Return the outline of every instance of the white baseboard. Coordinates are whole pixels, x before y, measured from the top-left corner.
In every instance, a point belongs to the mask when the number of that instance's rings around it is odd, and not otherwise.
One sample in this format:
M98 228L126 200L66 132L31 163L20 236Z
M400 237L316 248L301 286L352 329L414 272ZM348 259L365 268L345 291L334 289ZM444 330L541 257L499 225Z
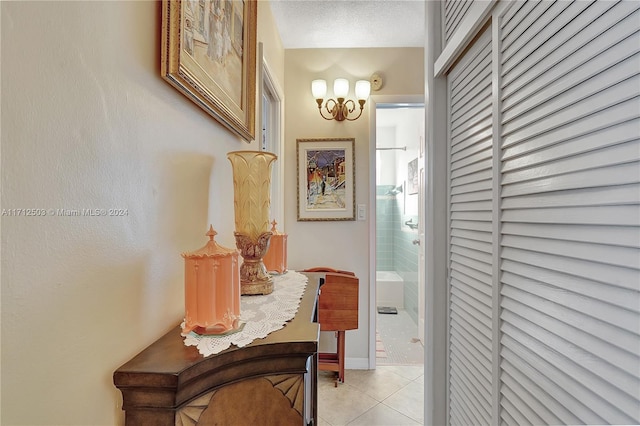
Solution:
M345 369L362 370L368 370L369 368L369 359L367 358L345 358Z

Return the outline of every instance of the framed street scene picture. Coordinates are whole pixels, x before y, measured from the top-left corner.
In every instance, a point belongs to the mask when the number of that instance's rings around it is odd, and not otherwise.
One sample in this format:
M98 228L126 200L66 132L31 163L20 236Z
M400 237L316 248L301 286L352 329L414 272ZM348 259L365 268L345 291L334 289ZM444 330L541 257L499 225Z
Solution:
M355 179L354 138L327 138L323 139L297 139L297 153L298 221L326 221L355 220Z

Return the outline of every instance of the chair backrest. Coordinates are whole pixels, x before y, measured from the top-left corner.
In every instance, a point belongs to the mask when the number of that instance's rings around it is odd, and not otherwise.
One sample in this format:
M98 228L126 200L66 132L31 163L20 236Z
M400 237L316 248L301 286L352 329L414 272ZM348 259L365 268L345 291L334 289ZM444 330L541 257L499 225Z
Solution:
M325 275L325 282L320 288L320 293L318 301L318 320L322 331L336 331L358 329L358 306L359 280L353 273L349 274L334 272L327 272Z
M340 270L339 270L332 268L322 266L320 267L315 267L303 270L302 272L329 272L343 274L355 276L355 273L350 271Z

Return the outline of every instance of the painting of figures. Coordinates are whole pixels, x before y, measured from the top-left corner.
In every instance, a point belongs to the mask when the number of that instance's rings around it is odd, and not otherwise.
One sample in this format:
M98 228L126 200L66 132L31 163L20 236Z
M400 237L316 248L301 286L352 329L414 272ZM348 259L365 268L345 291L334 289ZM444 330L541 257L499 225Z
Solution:
M162 72L162 76L230 130L249 142L254 139L255 133L256 13L257 9L256 0L163 0Z
M210 80L215 81L228 97L236 104L241 104L242 74L243 14L244 2L235 0L186 0L183 4L183 18L185 30L183 34L181 55L188 55L199 65Z

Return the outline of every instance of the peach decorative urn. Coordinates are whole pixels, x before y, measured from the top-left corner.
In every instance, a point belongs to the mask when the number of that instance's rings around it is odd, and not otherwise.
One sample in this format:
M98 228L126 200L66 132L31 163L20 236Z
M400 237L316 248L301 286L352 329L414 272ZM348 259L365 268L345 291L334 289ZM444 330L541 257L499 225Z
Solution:
M272 233L269 230L271 166L277 158L276 154L260 151L234 151L227 154L233 168L235 231L236 245L244 260L240 268L241 286L241 295L270 294L273 290L273 280L267 271L262 259L267 251Z
M268 271L280 274L287 272L287 234L280 232L276 229L277 222L275 220L271 222L272 226L271 230L272 234L269 247L263 261Z
M218 335L238 331L241 327L240 320L240 287L239 254L237 250L223 247L219 245L213 240L216 233L211 226L206 234L210 239L205 246L196 251L182 254L185 261L185 318L183 328L183 335L193 331L202 335Z

